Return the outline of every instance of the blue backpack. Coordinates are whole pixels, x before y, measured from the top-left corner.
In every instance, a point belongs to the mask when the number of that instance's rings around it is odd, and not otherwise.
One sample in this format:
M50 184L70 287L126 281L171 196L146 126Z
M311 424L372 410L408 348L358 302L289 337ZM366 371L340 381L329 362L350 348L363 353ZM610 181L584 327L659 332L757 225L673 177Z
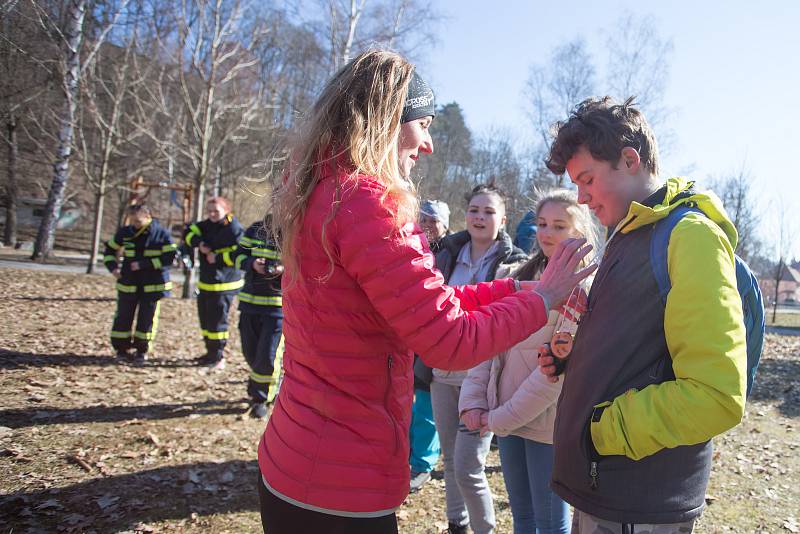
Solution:
M746 330L747 368L747 397L750 395L762 352L765 327L765 315L762 294L756 277L750 268L737 254L735 260L737 289L742 301L743 318ZM656 223L652 234L650 253L651 264L659 289L662 302L666 305L667 296L671 288L668 272L667 259L669 239L672 231L676 225L686 214L694 212L706 215L693 203L689 202L675 208L663 219Z

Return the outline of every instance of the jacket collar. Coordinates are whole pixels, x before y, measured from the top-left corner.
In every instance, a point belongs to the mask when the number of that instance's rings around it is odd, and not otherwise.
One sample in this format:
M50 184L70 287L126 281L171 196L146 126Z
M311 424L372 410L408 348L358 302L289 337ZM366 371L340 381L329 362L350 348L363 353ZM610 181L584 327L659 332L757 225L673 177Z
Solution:
M648 206L643 203L631 202L628 213L618 225L616 231L624 234L646 225L653 224L667 216L676 207L686 203L694 203L711 220L721 228L728 238L734 249L738 241L738 234L724 208L721 200L711 191L700 192L693 187L695 183L684 177L674 177L668 179L660 191L664 192L663 199L652 206Z

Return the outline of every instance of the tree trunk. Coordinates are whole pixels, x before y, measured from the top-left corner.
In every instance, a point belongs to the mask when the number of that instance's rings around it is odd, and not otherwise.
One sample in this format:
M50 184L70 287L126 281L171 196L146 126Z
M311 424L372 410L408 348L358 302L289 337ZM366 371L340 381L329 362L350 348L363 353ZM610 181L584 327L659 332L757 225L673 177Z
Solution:
M4 242L6 246L16 247L17 239L17 206L18 190L16 178L16 170L18 151L16 128L17 127L15 115L11 112L7 123L8 143L8 164L7 175L8 181L6 187L6 219L4 231Z
M92 246L89 261L86 269L87 274L93 274L95 271L100 244L100 240L102 229L106 183L104 175L100 181L97 193L95 198L94 221L94 226L92 240Z
M779 294L779 285L782 278L783 264L783 260L782 256L779 260L775 281L776 282L775 287L774 299L773 303L772 324L775 325L776 319L778 302Z
M80 50L82 43L84 18L87 0L71 0L67 12L67 21L64 35L65 41L65 70L63 83L64 97L64 109L59 134L59 141L54 168L54 175L44 213L34 247L32 259L45 261L52 251L55 232L64 199L64 195L69 176L69 160L71 156L74 131L74 122L77 100L77 94L80 75Z
M204 185L207 166L205 160L201 158L195 179L195 214L193 221L197 222L203 219L204 211L205 208L204 203L205 192ZM198 253L196 247L192 249L192 268L188 269L184 267L184 274L185 278L182 293L182 298L187 299L191 298L194 292L194 275L197 270L198 260Z

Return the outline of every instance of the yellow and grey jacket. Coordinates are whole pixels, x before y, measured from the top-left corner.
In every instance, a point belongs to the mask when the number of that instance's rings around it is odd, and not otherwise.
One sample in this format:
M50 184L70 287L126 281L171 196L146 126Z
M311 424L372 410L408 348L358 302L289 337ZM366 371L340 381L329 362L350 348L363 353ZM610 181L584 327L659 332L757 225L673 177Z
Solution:
M176 254L177 248L166 229L159 224L157 220L152 220L149 224L138 229L131 225L121 227L105 245L104 264L110 273L120 267L121 277L117 282L116 287L119 293L159 298L168 295L172 287L169 276L169 269ZM130 265L137 261L140 269L133 272ZM121 255L121 261L117 259Z
M236 267L245 272L245 284L239 295L239 309L244 312L282 314L282 304L281 273L261 275L253 269L253 265L257 259L265 259L265 267L269 270L280 265L280 254L268 230L266 230L263 221L257 221L248 228L239 242L239 246L234 255Z
M555 464L553 474L553 490L576 508L601 518L622 523L677 523L692 519L701 513L712 459L711 439L738 424L744 412L746 384L746 349L740 297L737 291L734 260L737 232L714 193L696 193L684 178L672 178L663 188L642 203L633 202L609 242L589 295L589 310L582 316L558 405L554 437ZM654 225L676 206L691 201L704 212L687 214L672 231L667 252L671 288L664 306L651 266L650 243Z

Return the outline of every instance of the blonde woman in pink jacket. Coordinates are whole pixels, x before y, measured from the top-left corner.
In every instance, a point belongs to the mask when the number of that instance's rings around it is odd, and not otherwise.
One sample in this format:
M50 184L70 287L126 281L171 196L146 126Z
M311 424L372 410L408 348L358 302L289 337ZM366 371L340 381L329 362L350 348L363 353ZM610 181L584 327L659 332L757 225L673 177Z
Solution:
M553 462L552 442L557 400L561 389L561 381L552 382L538 370L538 348L551 340L556 331L574 333L576 325L557 313L551 311L546 325L506 352L471 369L462 385L459 402L460 419L470 429L497 433L502 469L512 511L515 534L530 533L545 534L570 532L569 506L549 488ZM572 191L561 189L549 193L538 202L536 213L538 250L533 257L516 270L514 277L524 280L537 279L546 267L548 259L560 242L570 237L583 237L597 245L599 230L586 207L578 204L576 194Z

